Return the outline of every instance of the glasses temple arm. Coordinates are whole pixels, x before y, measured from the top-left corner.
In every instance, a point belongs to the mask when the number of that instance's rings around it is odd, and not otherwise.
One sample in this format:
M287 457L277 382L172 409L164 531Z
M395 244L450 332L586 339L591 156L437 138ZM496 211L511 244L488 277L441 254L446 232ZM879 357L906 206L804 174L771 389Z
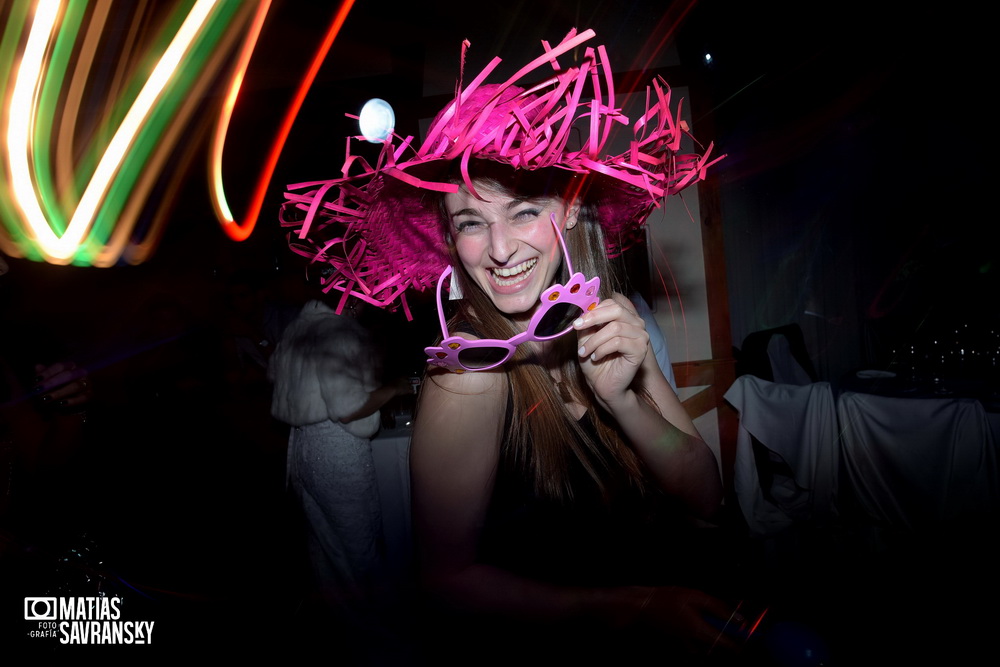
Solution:
M442 300L441 295L443 282L452 272L452 267L449 266L444 269L437 282L436 290L437 308L438 316L443 338L447 338L449 334L446 326L446 322L442 305Z
M574 272L572 264L562 233L556 220L555 212L550 215L550 220L553 226L563 252L568 271L568 275L573 275Z

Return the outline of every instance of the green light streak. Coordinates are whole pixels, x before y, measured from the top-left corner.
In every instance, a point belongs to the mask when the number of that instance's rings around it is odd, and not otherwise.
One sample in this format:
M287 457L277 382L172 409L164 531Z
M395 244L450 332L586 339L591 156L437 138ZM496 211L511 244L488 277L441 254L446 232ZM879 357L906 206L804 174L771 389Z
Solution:
M12 4L9 8L0 48L0 71L8 74L0 77L0 104L4 104L4 118L6 121L6 106L10 91L10 84L12 80L9 75L13 70L17 54L17 49L30 11L31 3L26 0L22 0ZM16 245L27 258L37 261L43 259L41 254L18 222L22 214L11 198L10 175L6 169L6 160L0 160L0 214L0 234L6 228L8 238Z
M134 190L136 182L142 174L151 155L156 148L167 126L171 123L179 105L183 102L202 70L201 65L212 53L228 26L230 20L239 7L238 0L231 0L218 3L196 41L179 65L166 89L126 155L109 189L103 204L99 210L91 234L101 240L101 246L107 240ZM73 260L90 264L96 255L90 244L82 244ZM176 28L167 34L176 34Z
M36 115L34 120L32 154L36 194L50 226L57 235L63 235L68 225L68 216L59 204L60 198L55 186L51 159L52 139L59 106L60 95L66 79L66 74L86 8L86 2L77 1L69 2L59 27L53 49L44 74Z

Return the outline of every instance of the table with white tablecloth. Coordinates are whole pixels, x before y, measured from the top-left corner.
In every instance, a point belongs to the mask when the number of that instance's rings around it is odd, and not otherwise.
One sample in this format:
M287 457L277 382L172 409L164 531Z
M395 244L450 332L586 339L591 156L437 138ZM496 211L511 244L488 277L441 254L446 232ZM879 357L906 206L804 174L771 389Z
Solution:
M877 526L914 529L970 517L995 515L1000 509L1000 413L988 411L983 402L974 398L953 396L888 396L850 390L833 393L827 383L792 385L774 383L745 374L727 391L726 398L741 415L734 477L735 491L752 534L773 535L794 525L838 516L838 487L849 494L852 504Z
M979 401L969 398L900 398L846 391L837 398L837 409L841 435L842 464L855 496L870 518L888 525L917 528L996 509L998 500L997 440L991 426L991 419Z
M383 531L386 544L388 565L393 575L401 581L407 576L412 555L410 503L409 446L412 428L403 426L391 429L382 429L371 441L373 458L375 463L382 513Z

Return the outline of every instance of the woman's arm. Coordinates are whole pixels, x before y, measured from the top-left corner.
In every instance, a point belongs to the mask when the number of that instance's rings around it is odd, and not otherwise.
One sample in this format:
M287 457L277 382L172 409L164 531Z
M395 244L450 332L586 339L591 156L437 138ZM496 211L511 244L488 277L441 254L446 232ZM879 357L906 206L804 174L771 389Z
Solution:
M696 516L708 519L717 512L723 497L722 485L715 456L702 439L689 416L655 362L643 321L625 297L617 294L578 319L581 364L585 377L601 403L613 416L634 449L642 459L665 491L681 499ZM655 410L635 392L635 387L645 387L656 406Z
M644 384L659 409L659 413L633 391L628 393L611 407L611 413L627 438L664 490L681 499L694 515L704 519L712 519L719 510L723 497L723 488L715 455L698 434L679 400L663 378L661 388L657 379L646 378ZM662 378L662 373L657 369L655 374Z
M400 377L390 383L381 386L369 394L365 404L352 414L342 417L339 421L343 423L349 423L372 415L395 397L411 394L412 389L407 377Z

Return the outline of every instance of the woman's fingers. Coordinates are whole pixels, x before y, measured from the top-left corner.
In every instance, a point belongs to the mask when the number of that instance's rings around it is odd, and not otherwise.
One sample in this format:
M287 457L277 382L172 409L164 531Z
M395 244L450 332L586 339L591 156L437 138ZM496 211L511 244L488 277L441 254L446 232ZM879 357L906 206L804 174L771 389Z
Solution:
M644 353L648 342L648 334L645 330L644 322L632 309L614 299L608 299L600 303L597 308L582 316L574 324L579 332L580 356L584 358L588 357L593 361L598 361L612 354L617 353L631 356Z
M42 402L64 406L76 406L87 402L92 396L92 388L87 371L73 362L58 362L47 366L39 364L35 366L36 378L35 391L42 394Z
M622 326L618 323L610 323L594 334L581 341L580 355L596 362L615 354L619 354L628 357L640 356L645 352L648 341L648 337L642 329Z
M92 394L92 389L91 384L85 376L62 385L50 391L46 394L52 402L63 402L62 405L70 406L82 404L88 400Z
M627 299L616 294L612 299L605 299L593 310L581 316L574 324L578 332L580 366L589 384L599 401L608 409L627 393L647 353L648 337L644 323Z
M86 374L86 370L79 368L75 362L70 361L68 362L59 362L49 365L35 364L35 370L36 376L35 378L36 384L44 388L50 388L71 382Z

